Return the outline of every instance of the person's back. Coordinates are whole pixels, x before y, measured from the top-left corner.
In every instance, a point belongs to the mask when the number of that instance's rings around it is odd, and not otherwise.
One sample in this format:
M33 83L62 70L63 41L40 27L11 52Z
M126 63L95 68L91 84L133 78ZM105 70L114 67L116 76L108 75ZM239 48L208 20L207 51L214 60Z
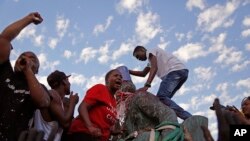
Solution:
M186 69L186 67L178 58L171 54L160 48L157 47L150 50L150 48L147 52L147 58L149 58L149 54L152 53L155 57L156 55L157 61L157 65L158 69L156 75L161 79L167 74L173 71L184 69Z

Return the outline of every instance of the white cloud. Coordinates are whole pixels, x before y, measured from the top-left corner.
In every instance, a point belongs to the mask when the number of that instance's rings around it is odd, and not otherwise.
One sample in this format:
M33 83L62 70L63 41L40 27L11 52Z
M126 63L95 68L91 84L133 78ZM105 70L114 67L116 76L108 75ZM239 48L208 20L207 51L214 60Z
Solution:
M198 67L194 69L194 72L198 78L202 80L207 81L211 80L216 74L215 71L214 73L211 67L204 68L206 67Z
M205 8L205 4L204 0L188 0L186 4L186 8L187 6L188 10L192 10L193 7L196 7L202 10Z
M43 44L44 40L44 35L37 35L36 33L36 29L34 25L30 25L30 26L25 27L16 38L18 40L31 39L31 40L34 44L36 46L41 46Z
M71 44L74 46L83 40L84 36L83 30L82 32L81 29L77 23L76 22L73 26L73 28L71 32L71 29L70 32L68 32L67 36L71 38ZM76 31L72 32L74 29Z
M132 13L138 11L138 9L144 4L142 3L146 1L144 0L121 0L117 5L116 7L117 11L121 14L127 11L130 13Z
M51 38L50 40L49 38L49 41L48 45L51 49L55 49L59 41L59 39L55 38Z
M210 94L212 95L205 96L202 98L204 102L200 102L204 104L206 103L207 104L211 104L215 101L213 100L218 96L214 94Z
M186 36L185 35L184 33L175 33L175 36L179 42L183 40L182 39Z
M188 110L190 108L190 104L184 103L179 103L181 104L177 104L185 110Z
M242 99L242 96L240 95L232 95L232 97L229 93L230 87L231 85L229 83L225 82L223 83L221 83L217 85L216 90L217 91L221 94L219 94L219 98L220 100L222 105L232 105L232 103L233 103L237 100Z
M214 137L218 137L218 128L217 121L211 122L213 121L209 120L209 129L211 133L212 136ZM217 117L216 116L212 110L213 114L212 113L213 117Z
M36 46L41 46L43 44L44 40L44 36L43 35L39 35L35 37L34 41Z
M237 87L244 87L250 89L250 84L249 86L250 82L250 78L246 78L246 79L239 80L236 84Z
M250 43L249 43L245 45L246 50L250 51Z
M167 43L163 37L160 37L160 42L157 46L162 49L165 50L166 48L170 43L170 41L167 41Z
M110 65L110 69L114 69L120 66L124 66L124 64L123 63L119 63L115 62L115 63Z
M193 109L197 109L198 105L196 104L200 102L200 100L198 96L194 96L190 99L192 100L190 101Z
M241 33L241 35L245 38L249 36L250 36L250 29L245 29L247 30L243 30Z
M229 84L227 83L221 83L217 85L216 90L220 92L226 92L228 89Z
M175 96L182 96L186 93L191 90L188 86L187 88L186 85L182 85L180 89L176 92L179 94Z
M211 37L210 40L212 44L213 45L209 48L209 52L217 52L221 50L225 47L224 43L227 35L226 33L222 33L217 37Z
M44 70L48 69L53 70L55 70L56 66L58 66L60 63L61 62L57 60L52 62L48 62L47 57L47 55L43 53L41 53L37 55L40 62L40 68Z
M38 75L36 76L39 82L43 84L48 88L46 89L51 89L49 85L48 84L47 80L47 76L42 76Z
M94 27L93 33L96 35L98 35L100 33L105 32L110 25L113 19L113 17L111 16L109 16L106 21L105 25L99 24Z
M147 79L147 77L141 77L133 76L132 74L131 78L133 82L135 85L138 84L145 83ZM138 86L141 87L143 87L143 85Z
M109 52L109 48L112 44L114 40L108 40L110 41L106 41L106 43L102 46L99 48L99 51L100 57L98 57L98 61L102 64L107 63L109 61L110 57L108 54Z
M60 61L58 60L54 61L48 63L48 68L51 70L55 70L60 63Z
M234 20L233 19L229 19L229 20L224 23L223 22L223 27L226 28L230 27L234 24Z
M207 55L207 52L203 50L204 47L199 43L189 43L185 45L180 47L178 50L173 52L173 54L177 56L180 59L186 62L191 59L196 59L194 58L202 57Z
M37 36L36 35L36 31L35 26L31 25L32 26L28 26L22 30L19 34L16 39L18 40L22 40L24 38L29 38Z
M116 60L120 57L127 54L129 51L133 50L133 48L131 44L132 43L122 43L119 49L114 51L112 55L112 59L115 60Z
M98 61L102 64L104 64L108 62L110 57L106 54L104 54L98 58Z
M202 107L202 105L208 105L206 104L212 105L212 104L214 100L217 96L215 94L212 94L207 96L202 96L198 97L200 96L195 96L191 97L191 103L192 109L198 110L199 107Z
M47 59L46 54L42 53L37 56L39 60L40 64L40 66L44 66L47 61Z
M72 52L68 50L65 50L63 56L68 59L72 56Z
M69 76L69 80L71 84L80 85L78 86L83 86L84 82L85 84L86 79L84 75L75 73L73 73L72 73L70 78Z
M101 64L103 64L107 63L110 57L107 55L103 55L99 57L98 60Z
M138 17L137 18L135 31L138 37L139 43L146 44L158 34L162 32L162 30L159 21L159 15L155 14L151 13L153 12L150 12L146 13L140 13Z
M131 74L131 78L135 85L137 84L144 83L146 82L148 75L144 77L140 77L132 75ZM138 67L135 68L133 68L130 70L140 71L144 68ZM141 85L141 87L142 87L142 86Z
M240 51L236 51L235 48L231 47L231 48L224 47L220 52L219 50L219 55L215 61L215 63L219 63L227 65L230 65L238 63L242 61L243 60L242 56L242 52Z
M96 54L97 54L97 50L96 50L91 47L85 47L87 48L83 48L80 55L80 59L76 62L83 61L85 64L89 62L87 61L91 61L89 60L95 58Z
M193 34L190 30L186 35L186 37L188 41L192 39L193 38Z
M246 16L245 18L244 16L244 19L242 23L244 26L249 27L250 25L250 16Z
M191 31L190 30L187 34L181 33L175 33L175 36L179 42L183 40L184 39L188 40L189 42L190 38L191 40L193 36Z
M235 47L228 48L224 43L226 39L227 34L226 33L222 33L217 37L209 37L210 40L212 45L211 46L209 49L209 53L218 53L218 57L216 58L214 62L217 63L222 64L222 66L227 66L232 65L230 68L231 71L236 72L242 70L247 67L247 66L249 63L249 61L244 61L243 58L243 52L241 51L237 51Z
M228 22L229 18L234 12L238 7L240 2L241 1L235 0L231 0L233 1L228 1L224 6L216 4L216 5L203 11L203 12L198 15L198 18L197 23L199 28L203 31L209 32L213 32L216 29L222 26L223 26L224 23Z
M69 19L66 19L62 16L57 16L56 25L57 33L61 39L65 34L66 33L70 23Z
M97 84L101 84L99 83L104 84L105 84L105 80L104 75L100 76L93 76L89 78L86 79L88 80L86 85L86 89L88 89Z
M229 84L225 82L223 83L221 83L217 85L216 90L217 91L220 93L219 99L222 101L229 102L230 100L230 95L229 97L228 92Z
M239 64L232 65L234 66L230 69L234 72L238 72L242 70L248 66L249 64L250 66L250 60L248 60L244 61L243 63L241 62L239 62Z

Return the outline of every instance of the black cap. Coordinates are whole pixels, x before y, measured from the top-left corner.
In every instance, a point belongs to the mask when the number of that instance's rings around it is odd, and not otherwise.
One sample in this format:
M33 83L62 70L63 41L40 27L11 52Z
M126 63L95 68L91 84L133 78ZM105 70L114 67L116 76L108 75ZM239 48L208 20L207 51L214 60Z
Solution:
M67 75L63 72L56 70L50 74L49 75L47 78L47 81L49 85L52 89L58 87L62 81L63 80L71 76L72 75Z

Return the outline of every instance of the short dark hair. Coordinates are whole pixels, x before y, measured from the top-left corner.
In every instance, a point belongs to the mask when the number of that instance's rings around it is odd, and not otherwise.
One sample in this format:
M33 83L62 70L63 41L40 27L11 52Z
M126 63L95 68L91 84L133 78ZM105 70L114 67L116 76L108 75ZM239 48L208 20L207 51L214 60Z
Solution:
M250 100L250 96L243 98L241 103L241 107L243 104L246 100Z
M49 85L52 89L54 89L60 86L60 85L63 79L64 81L64 79L69 77L72 75L67 75L63 72L56 70L50 74L47 78L47 81Z
M135 53L136 52L142 50L146 50L146 48L142 46L136 46L133 52L133 56Z
M118 69L114 69L110 70L110 71L106 73L105 78L105 82L107 85L108 79L110 77L111 73L117 70Z

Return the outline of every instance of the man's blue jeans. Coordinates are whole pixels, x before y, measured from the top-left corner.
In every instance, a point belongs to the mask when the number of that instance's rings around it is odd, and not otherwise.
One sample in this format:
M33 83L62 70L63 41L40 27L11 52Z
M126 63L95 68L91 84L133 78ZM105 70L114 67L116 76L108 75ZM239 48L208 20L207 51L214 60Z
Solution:
M173 109L177 115L179 117L184 120L193 115L186 111L178 105L173 101L171 99L176 92L176 91L180 89L180 88L188 78L188 71L187 69L183 69L181 70L174 71L169 73L165 76L163 78L158 91L157 93L157 97L159 97L160 101L161 101L166 105Z

